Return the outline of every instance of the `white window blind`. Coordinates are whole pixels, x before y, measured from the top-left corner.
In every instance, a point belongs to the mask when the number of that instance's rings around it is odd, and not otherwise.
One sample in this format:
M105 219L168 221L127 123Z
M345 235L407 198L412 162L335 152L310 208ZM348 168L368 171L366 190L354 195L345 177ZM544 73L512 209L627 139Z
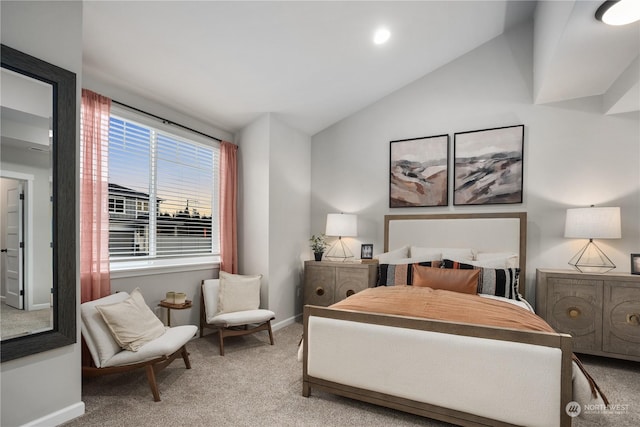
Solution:
M127 260L144 258L189 257L219 253L219 237L217 215L219 146L197 142L182 135L177 135L112 114L109 132L109 209L110 221L109 240L110 256L112 260Z

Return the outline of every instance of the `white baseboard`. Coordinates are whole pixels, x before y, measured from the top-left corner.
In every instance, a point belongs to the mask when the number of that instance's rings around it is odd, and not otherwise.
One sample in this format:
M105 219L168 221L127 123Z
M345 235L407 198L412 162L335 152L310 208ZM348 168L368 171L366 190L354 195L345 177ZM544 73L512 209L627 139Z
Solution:
M272 330L276 331L292 324L302 319L302 314L299 314L283 320L276 323L272 324Z
M69 421L81 416L85 414L85 404L81 401L40 418L25 424L21 427L43 427L58 426Z

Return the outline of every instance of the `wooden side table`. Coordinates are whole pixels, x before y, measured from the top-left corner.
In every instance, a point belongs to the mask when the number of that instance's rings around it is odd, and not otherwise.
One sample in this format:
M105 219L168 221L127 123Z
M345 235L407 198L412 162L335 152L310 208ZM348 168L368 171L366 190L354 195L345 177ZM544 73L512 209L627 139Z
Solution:
M192 307L192 301L190 300L186 300L184 304L180 304L170 303L165 300L161 300L158 306L163 307L167 309L167 326L171 327L171 323L170 314L172 309L179 310L188 309Z
M305 261L304 282L304 304L323 306L328 306L364 289L375 286L378 266L377 262L358 263L325 261Z
M640 276L623 273L609 273L601 274L583 273L571 270L537 269L536 312L559 332L570 333L573 338L573 350L578 353L582 353L619 358L640 362Z

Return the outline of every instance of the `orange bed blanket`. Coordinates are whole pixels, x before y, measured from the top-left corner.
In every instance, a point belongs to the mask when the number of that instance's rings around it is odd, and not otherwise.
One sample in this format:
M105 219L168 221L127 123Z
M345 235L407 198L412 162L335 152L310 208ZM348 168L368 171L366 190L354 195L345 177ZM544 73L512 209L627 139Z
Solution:
M505 301L484 298L480 296L424 287L406 286L397 286L387 287L383 286L364 290L330 306L337 309L424 318L435 320L531 331L550 332L556 332L547 322L532 312ZM588 380L594 396L598 392L606 404L609 404L606 397L578 359L574 354L573 359Z
M383 287L383 286L364 290L332 305L331 308L368 312L416 317L470 324L544 332L556 332L543 319L531 312L510 303L492 299L487 299L480 296L424 287L404 286Z

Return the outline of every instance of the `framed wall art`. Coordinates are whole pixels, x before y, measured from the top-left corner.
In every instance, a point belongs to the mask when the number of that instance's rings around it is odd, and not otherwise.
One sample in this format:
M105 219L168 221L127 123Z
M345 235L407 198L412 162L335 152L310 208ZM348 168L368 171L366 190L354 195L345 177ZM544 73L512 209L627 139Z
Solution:
M427 137L390 141L390 176L389 207L415 207L448 206L448 167L449 135L440 135Z
M454 134L454 205L474 205L523 203L523 159L524 125L513 126L474 131L463 132Z

